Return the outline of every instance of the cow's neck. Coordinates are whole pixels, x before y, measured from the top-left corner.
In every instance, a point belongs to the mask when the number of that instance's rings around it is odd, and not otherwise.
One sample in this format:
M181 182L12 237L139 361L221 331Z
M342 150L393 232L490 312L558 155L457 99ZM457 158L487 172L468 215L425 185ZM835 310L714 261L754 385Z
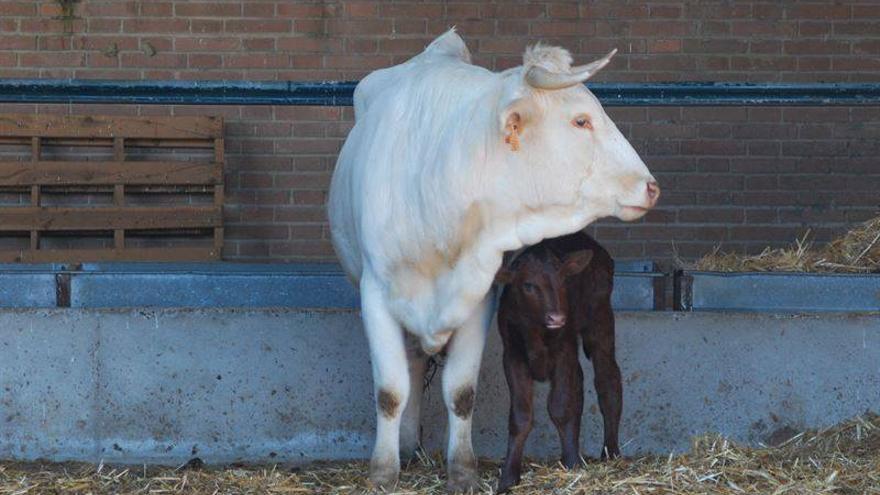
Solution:
M514 207L474 201L462 213L458 228L446 243L445 249L425 248L416 261L406 261L398 266L391 289L392 311L413 332L419 334L432 334L458 328L469 318L490 292L494 277L503 262L503 253L536 243L545 238L560 236L581 229L594 219L585 212L583 205L534 207Z

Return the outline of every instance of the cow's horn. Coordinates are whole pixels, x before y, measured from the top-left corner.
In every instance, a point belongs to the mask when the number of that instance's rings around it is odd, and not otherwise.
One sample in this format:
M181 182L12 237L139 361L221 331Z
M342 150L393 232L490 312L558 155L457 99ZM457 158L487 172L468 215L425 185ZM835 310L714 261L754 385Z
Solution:
M584 82L590 78L607 64L618 50L614 49L603 57L586 65L574 67L569 73L558 73L550 71L542 67L534 66L529 69L526 75L526 82L531 86L535 88L552 90L566 88Z

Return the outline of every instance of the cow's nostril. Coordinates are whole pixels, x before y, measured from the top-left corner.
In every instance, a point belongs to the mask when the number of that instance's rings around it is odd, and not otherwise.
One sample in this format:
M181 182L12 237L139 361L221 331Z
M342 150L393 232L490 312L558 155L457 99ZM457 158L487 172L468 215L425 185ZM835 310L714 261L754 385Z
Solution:
M652 181L647 183L647 193L649 198L652 202L656 202L659 197L660 193L660 188L657 182Z

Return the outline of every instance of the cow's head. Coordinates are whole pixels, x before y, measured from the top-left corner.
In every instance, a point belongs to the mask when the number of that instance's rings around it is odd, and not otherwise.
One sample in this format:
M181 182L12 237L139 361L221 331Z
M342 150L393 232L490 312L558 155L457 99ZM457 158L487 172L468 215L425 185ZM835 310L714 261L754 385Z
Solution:
M614 216L627 221L638 219L657 203L660 192L658 184L636 152L606 113L598 100L582 83L606 66L616 50L602 58L584 66L572 67L570 54L562 48L538 46L526 50L523 68L512 72L501 100L499 116L502 137L512 172L526 180L517 180L518 198L535 204L585 205L595 217Z
M593 250L582 250L569 253L561 257L557 257L548 250L542 250L537 254L528 252L524 253L509 267L502 267L495 276L495 283L506 285L514 305L517 309L517 316L523 319L522 323L531 328L543 328L551 331L560 329L566 325L569 315L568 297L566 280L580 273L586 269L593 257Z

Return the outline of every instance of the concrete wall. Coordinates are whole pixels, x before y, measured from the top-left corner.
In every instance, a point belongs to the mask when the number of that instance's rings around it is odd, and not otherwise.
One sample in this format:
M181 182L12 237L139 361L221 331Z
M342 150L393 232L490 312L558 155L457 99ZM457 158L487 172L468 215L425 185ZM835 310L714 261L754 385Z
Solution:
M195 455L210 463L234 461L304 461L368 456L374 431L370 368L358 314L351 310L142 310L34 309L0 311L0 457L6 458L132 462L179 463ZM880 406L880 314L801 315L622 312L617 315L619 358L625 381L622 439L624 453L685 451L692 435L716 430L746 442L761 442L780 429L824 426ZM475 416L474 438L479 455L502 458L506 439L507 391L500 365L500 346L494 327L485 357ZM428 449L441 449L446 419L435 382L429 391L423 423ZM531 455L556 456L556 439L545 411L541 406L529 447ZM582 444L587 454L597 454L601 431L592 387L588 385ZM543 404L547 387L540 387L538 404Z

